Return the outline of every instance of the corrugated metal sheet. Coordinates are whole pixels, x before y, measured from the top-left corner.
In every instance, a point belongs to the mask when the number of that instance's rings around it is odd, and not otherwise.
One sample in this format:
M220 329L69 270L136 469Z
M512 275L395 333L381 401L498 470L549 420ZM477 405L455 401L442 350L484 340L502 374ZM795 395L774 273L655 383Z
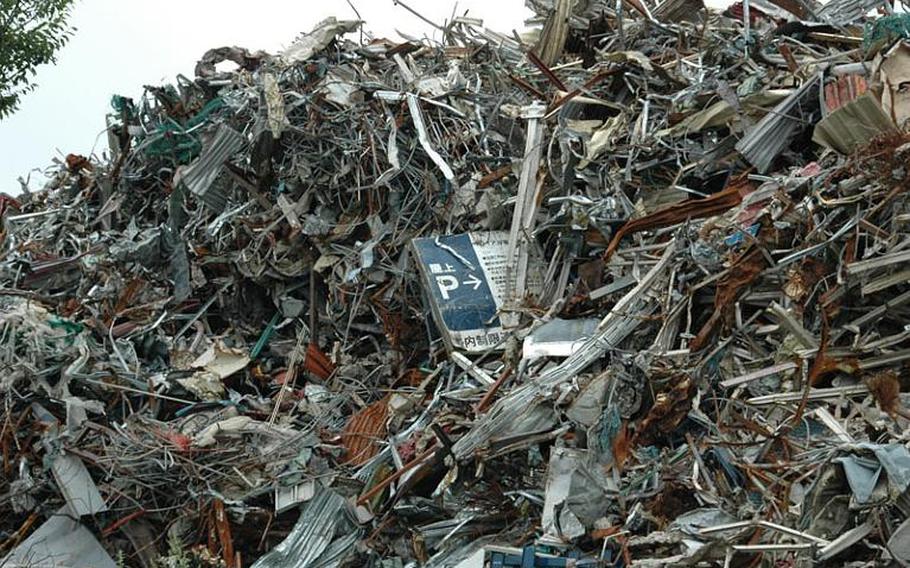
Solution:
M736 145L736 149L761 173L769 171L773 161L788 145L792 137L800 127L805 126L804 116L818 106L817 100L819 76L816 75L793 92L750 129Z
M351 417L342 434L342 444L347 451L347 459L349 464L355 466L361 465L378 453L377 442L383 439L386 431L386 419L388 415L388 396L357 412Z
M830 0L816 12L820 20L836 25L842 26L851 24L864 16L870 12L879 8L885 8L890 6L885 0Z
M328 568L336 566L351 552L360 535L353 522L345 499L330 489L321 489L316 495L303 509L295 526L287 538L255 563L252 568Z
M884 133L898 131L895 125L883 110L871 93L867 93L862 96L848 103L837 110L816 125L813 135L813 141L821 145L828 147L845 154L852 152L858 146L868 143L871 139Z
M224 211L228 197L213 188L213 184L221 172L225 162L245 145L246 140L241 134L225 124L221 124L197 160L190 165L180 169L177 181L185 186L192 193L201 199L205 205L217 212Z
M824 99L825 109L830 113L852 101L866 92L868 88L867 82L865 78L859 75L847 75L838 78L824 86Z

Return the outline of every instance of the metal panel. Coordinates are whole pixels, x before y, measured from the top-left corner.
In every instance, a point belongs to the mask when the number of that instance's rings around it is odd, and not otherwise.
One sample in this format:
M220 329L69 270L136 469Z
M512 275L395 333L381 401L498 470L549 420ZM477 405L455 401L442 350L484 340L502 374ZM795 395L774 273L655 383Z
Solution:
M189 191L200 198L206 206L215 211L220 212L224 210L228 198L222 193L216 190L213 185L221 172L224 164L231 156L242 148L246 141L242 135L227 125L220 124L214 135L197 160L192 164L181 169L179 173L179 182L183 183Z

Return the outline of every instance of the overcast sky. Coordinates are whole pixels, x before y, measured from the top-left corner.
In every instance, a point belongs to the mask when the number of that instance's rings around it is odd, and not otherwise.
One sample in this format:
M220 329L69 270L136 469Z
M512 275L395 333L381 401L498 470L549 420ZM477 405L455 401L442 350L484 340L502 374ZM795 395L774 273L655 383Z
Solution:
M38 89L25 97L18 113L0 122L0 192L19 194L18 177L48 166L54 156L61 158L69 153L91 154L93 148L99 155L106 147L106 138L102 135L112 93L138 97L144 85L170 83L179 72L191 78L196 60L209 48L232 45L274 52L289 44L298 33L307 31L328 15L343 19L357 19L346 0L293 1L283 0L76 0L72 22L78 29L69 44L59 53L57 65L40 68L37 78ZM364 28L379 36L399 39L396 29L408 34L432 36L433 28L389 0L351 0L367 24ZM523 21L530 15L522 0L459 0L457 4L459 16L466 10L474 17L482 17L488 27L500 31L523 30ZM405 2L438 24L450 17L456 2L447 0L412 0ZM41 176L33 177L32 190L41 188Z

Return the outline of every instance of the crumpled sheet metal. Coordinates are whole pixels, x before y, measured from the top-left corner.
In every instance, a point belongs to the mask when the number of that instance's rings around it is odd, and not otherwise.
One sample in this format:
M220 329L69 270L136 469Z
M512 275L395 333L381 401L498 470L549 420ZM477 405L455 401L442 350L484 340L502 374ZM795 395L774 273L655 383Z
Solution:
M856 502L860 505L866 505L871 501L880 477L884 474L889 488L888 492L893 499L904 493L910 485L910 453L907 448L898 444L879 445L867 444L859 444L857 448L861 453L837 458L833 461L841 464ZM875 459L866 458L861 454L871 452Z
M585 342L584 346L557 366L550 369L504 396L479 420L469 432L455 443L452 450L459 459L466 459L483 447L500 432L509 431L510 426L526 414L529 407L535 406L538 400L552 396L560 385L571 380L610 349L617 345L641 323L640 315L649 313L657 307L651 288L659 283L674 256L675 250L675 240L666 244L661 260L642 278L639 284L618 301L608 315L603 318L598 328L598 332Z
M825 5L757 0L712 13L697 0L590 1L530 0L532 33L498 33L468 14L444 23L432 39L375 39L361 22L326 19L278 55L223 47L205 53L194 78L151 88L138 100L115 96L104 157L71 155L46 170L46 184L13 199L0 195L0 440L1 548L17 557L37 539L72 564L111 565L107 550L123 550L126 565L353 566L482 565L493 554L533 556L557 563L681 566L887 562L906 555L906 520L910 515L906 466L907 393L910 213L908 100L900 87L907 57L905 17L859 13L875 2L844 0ZM73 510L63 528L56 513L65 504ZM494 244L498 254L478 254L480 243Z
M105 550L89 529L73 518L73 514L66 508L51 517L0 561L0 565L12 568L116 568L117 564Z
M361 21L351 20L339 20L330 16L318 24L309 33L303 34L278 55L284 64L290 66L307 60L327 47L331 41L342 34L352 32L361 25Z
M195 76L205 78L211 77L217 74L216 65L224 61L231 61L235 63L242 69L249 71L253 71L260 65L262 60L269 55L261 50L253 53L246 49L237 47L222 47L208 50L197 63L195 69Z

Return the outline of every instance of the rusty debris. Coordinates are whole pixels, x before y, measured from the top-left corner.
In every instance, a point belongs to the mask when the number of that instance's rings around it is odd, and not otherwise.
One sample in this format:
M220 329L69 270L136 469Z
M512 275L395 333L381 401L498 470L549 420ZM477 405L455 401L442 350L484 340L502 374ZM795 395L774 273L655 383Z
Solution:
M467 14L437 25L435 39L373 37L366 22L328 19L277 54L223 46L204 53L194 77L147 89L141 100L113 97L106 151L90 156L70 154L16 196L0 195L0 566L485 568L495 566L711 567L756 566L906 566L910 560L910 148L907 71L910 60L910 18L883 1L744 1L717 13L698 0L602 2L527 0L535 15L526 32L494 31Z

